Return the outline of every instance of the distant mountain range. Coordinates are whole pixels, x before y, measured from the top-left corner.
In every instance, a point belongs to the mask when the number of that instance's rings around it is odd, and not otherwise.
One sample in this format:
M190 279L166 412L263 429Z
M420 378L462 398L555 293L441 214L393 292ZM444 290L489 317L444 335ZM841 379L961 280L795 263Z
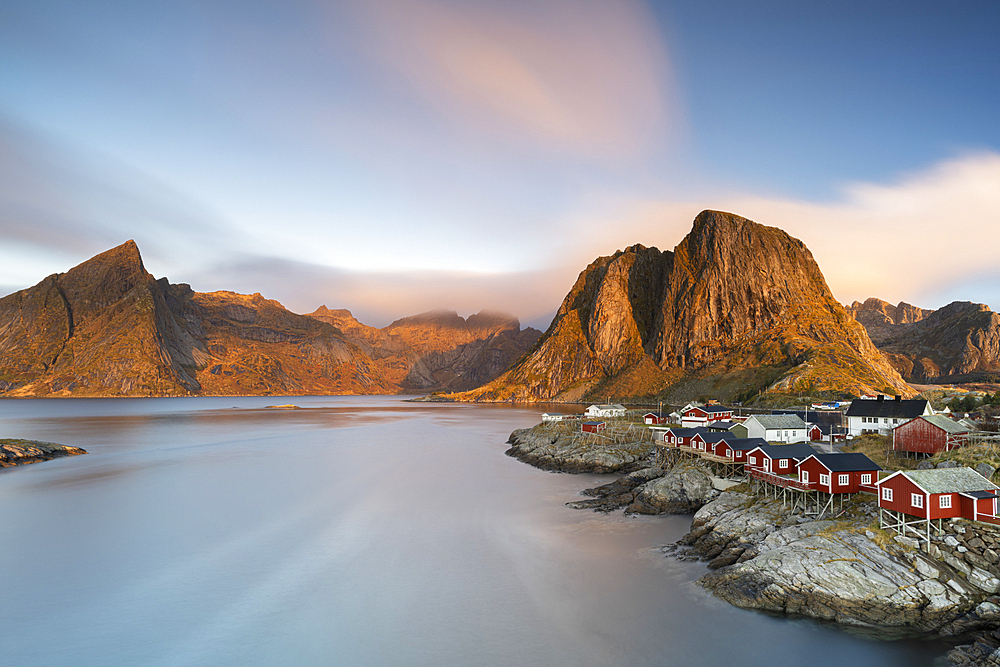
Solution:
M705 211L696 217L691 231L672 252L636 245L594 261L583 271L564 300L549 328L528 354L503 375L480 388L453 396L458 400L524 401L597 399L604 397L667 396L680 398L705 395L727 400L748 398L764 390L795 392L856 394L874 392L909 395L914 393L871 340L868 334L834 298L806 245L784 232L729 213Z
M126 396L398 393L469 389L497 376L532 345L541 333L532 329L521 330L515 317L482 313L465 320L450 312L434 312L400 320L381 330L358 323L348 312L322 308L309 316L292 313L274 300L228 292L198 293L185 284L170 284L166 278L156 280L145 270L137 245L132 240L61 274L51 275L35 286L0 299L0 396Z
M577 278L545 334L524 328L510 315L483 312L464 319L450 311L435 311L401 319L381 329L362 324L348 311L321 307L308 315L295 314L259 294L197 293L188 286L154 278L145 270L137 245L131 241L0 300L0 396L114 396L443 393L456 400L501 401L567 401L656 396L667 401L709 396L729 401L750 399L762 392L855 395L868 392L912 395L911 382L952 382L988 379L1000 374L1000 316L981 304L957 302L936 311L871 299L845 308L834 299L806 245L781 231L729 213L705 211L698 215L690 232L672 252L636 245L593 261Z
M921 383L997 382L1000 378L1000 315L985 305L968 302L954 302L937 310L922 309L902 302L895 306L876 298L869 298L864 303L854 302L847 311L867 329L873 343L886 353L891 363L907 381Z

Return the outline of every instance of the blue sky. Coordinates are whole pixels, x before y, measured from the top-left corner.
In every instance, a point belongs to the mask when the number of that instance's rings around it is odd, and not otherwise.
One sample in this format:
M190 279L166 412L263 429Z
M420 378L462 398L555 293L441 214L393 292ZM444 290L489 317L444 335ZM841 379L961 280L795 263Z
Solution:
M10 293L134 237L151 273L204 290L258 291L300 313L324 305L349 308L365 323L377 325L430 308L506 310L543 329L577 274L591 260L637 242L669 250L681 240L700 209L722 208L783 229L807 243L840 301L874 296L935 308L957 298L1000 305L1000 124L995 120L1000 103L1000 6L995 3L608 2L372 0L367 2L7 2L0 7L0 289Z

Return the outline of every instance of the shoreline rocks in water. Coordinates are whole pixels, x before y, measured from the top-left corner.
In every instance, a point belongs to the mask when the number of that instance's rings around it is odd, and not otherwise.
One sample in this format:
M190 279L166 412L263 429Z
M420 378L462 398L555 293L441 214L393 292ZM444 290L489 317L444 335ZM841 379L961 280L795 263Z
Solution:
M745 493L727 492L695 514L691 532L666 551L679 552L682 558L708 560L711 571L697 581L718 597L738 607L794 616L804 616L852 627L877 631L881 638L913 636L951 638L995 628L1000 622L1000 580L985 572L980 576L962 561L946 557L935 541L927 552L916 549L913 540L894 537L869 525L874 511L870 500L858 504L851 520L819 521L786 512L779 501L764 501ZM1000 541L1000 533L987 528L989 541ZM969 532L969 528L957 523L948 527ZM679 549L690 545L688 553Z
M603 440L597 435L593 439L583 437L572 429L557 426L537 425L531 428L514 430L508 440L509 448L505 454L541 469L572 473L628 473L650 467L655 453L655 445L650 441L639 441L622 444Z
M72 456L86 454L87 452L80 448L47 442L19 439L0 439L0 467L9 467L39 462L65 456Z

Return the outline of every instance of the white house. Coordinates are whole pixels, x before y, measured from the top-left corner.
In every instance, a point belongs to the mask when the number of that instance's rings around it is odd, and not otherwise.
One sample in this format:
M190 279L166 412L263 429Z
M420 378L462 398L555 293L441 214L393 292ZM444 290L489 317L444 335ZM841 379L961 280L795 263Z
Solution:
M934 414L933 409L926 399L919 399L904 400L897 396L892 400L887 400L880 395L875 400L867 399L857 399L852 402L846 414L848 421L848 432L852 437L868 433L890 434L896 426L903 424L917 417Z
M586 417L624 417L626 409L623 405L617 404L600 404L589 406L585 412Z
M804 421L796 415L753 415L743 422L742 426L746 429L747 437L756 438L762 438L769 442L776 442L793 443L804 442L808 440L808 427Z

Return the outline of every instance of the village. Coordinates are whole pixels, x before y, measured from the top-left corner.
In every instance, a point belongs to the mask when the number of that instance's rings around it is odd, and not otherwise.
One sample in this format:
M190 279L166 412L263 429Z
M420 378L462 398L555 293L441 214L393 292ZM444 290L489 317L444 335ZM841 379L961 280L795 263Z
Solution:
M778 410L770 414L742 414L742 410L715 404L691 403L671 413L636 411L619 404L591 404L582 415L542 414L542 423L569 422L590 438L617 440L645 438L655 443L657 464L668 466L683 458L700 459L715 472L717 488L724 489L743 483L758 495L780 499L791 510L822 519L859 494L877 503L880 528L897 532L906 539L930 545L933 535L942 535L944 520L959 519L1000 526L997 510L998 486L991 481L995 468L984 462L970 468L950 460L935 467L927 461L931 456L976 445L993 447L1000 442L1000 434L981 430L961 413L937 412L925 398L907 399L877 395L842 403L816 404L805 410ZM892 439L881 465L861 451L849 451L852 442L874 439Z

